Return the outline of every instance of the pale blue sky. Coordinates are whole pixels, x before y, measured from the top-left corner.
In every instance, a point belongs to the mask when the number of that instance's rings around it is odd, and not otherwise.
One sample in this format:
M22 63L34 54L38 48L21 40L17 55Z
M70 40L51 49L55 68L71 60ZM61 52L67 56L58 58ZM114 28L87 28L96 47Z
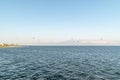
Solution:
M70 39L99 39L104 38L102 39L116 40L120 40L120 0L0 0L0 38L1 42L5 42L14 43L12 42L21 43L27 43L42 42L49 41L47 42L53 41L51 42L58 41L62 41Z

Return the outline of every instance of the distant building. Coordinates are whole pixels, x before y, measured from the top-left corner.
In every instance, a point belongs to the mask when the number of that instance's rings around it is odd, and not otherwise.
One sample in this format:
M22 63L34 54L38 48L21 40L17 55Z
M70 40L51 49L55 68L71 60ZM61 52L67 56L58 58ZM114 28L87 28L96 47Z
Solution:
M1 46L4 46L4 43L0 43Z

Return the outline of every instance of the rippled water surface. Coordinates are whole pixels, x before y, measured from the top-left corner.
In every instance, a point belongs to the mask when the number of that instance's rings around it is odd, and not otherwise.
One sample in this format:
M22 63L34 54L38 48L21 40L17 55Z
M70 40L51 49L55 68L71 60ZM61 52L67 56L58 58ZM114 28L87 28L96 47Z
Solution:
M120 80L120 47L114 46L113 47L107 46L105 47L99 46L57 46L32 46L30 47L9 48L1 48L0 51L0 80Z

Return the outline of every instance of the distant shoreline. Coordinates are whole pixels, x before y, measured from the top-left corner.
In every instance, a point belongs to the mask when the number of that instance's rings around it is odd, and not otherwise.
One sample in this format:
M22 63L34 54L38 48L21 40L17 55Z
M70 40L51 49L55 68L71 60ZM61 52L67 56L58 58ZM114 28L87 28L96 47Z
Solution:
M22 46L0 46L0 48L13 48L20 47Z
M20 45L14 44L6 44L2 43L1 45L0 43L0 48L9 48L12 47L10 48L15 47L20 47Z

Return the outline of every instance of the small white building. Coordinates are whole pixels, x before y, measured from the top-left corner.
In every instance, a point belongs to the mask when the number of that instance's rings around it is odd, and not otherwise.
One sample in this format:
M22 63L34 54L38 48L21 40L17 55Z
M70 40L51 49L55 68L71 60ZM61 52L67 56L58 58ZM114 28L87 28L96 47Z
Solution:
M0 43L1 46L4 46L4 43Z

